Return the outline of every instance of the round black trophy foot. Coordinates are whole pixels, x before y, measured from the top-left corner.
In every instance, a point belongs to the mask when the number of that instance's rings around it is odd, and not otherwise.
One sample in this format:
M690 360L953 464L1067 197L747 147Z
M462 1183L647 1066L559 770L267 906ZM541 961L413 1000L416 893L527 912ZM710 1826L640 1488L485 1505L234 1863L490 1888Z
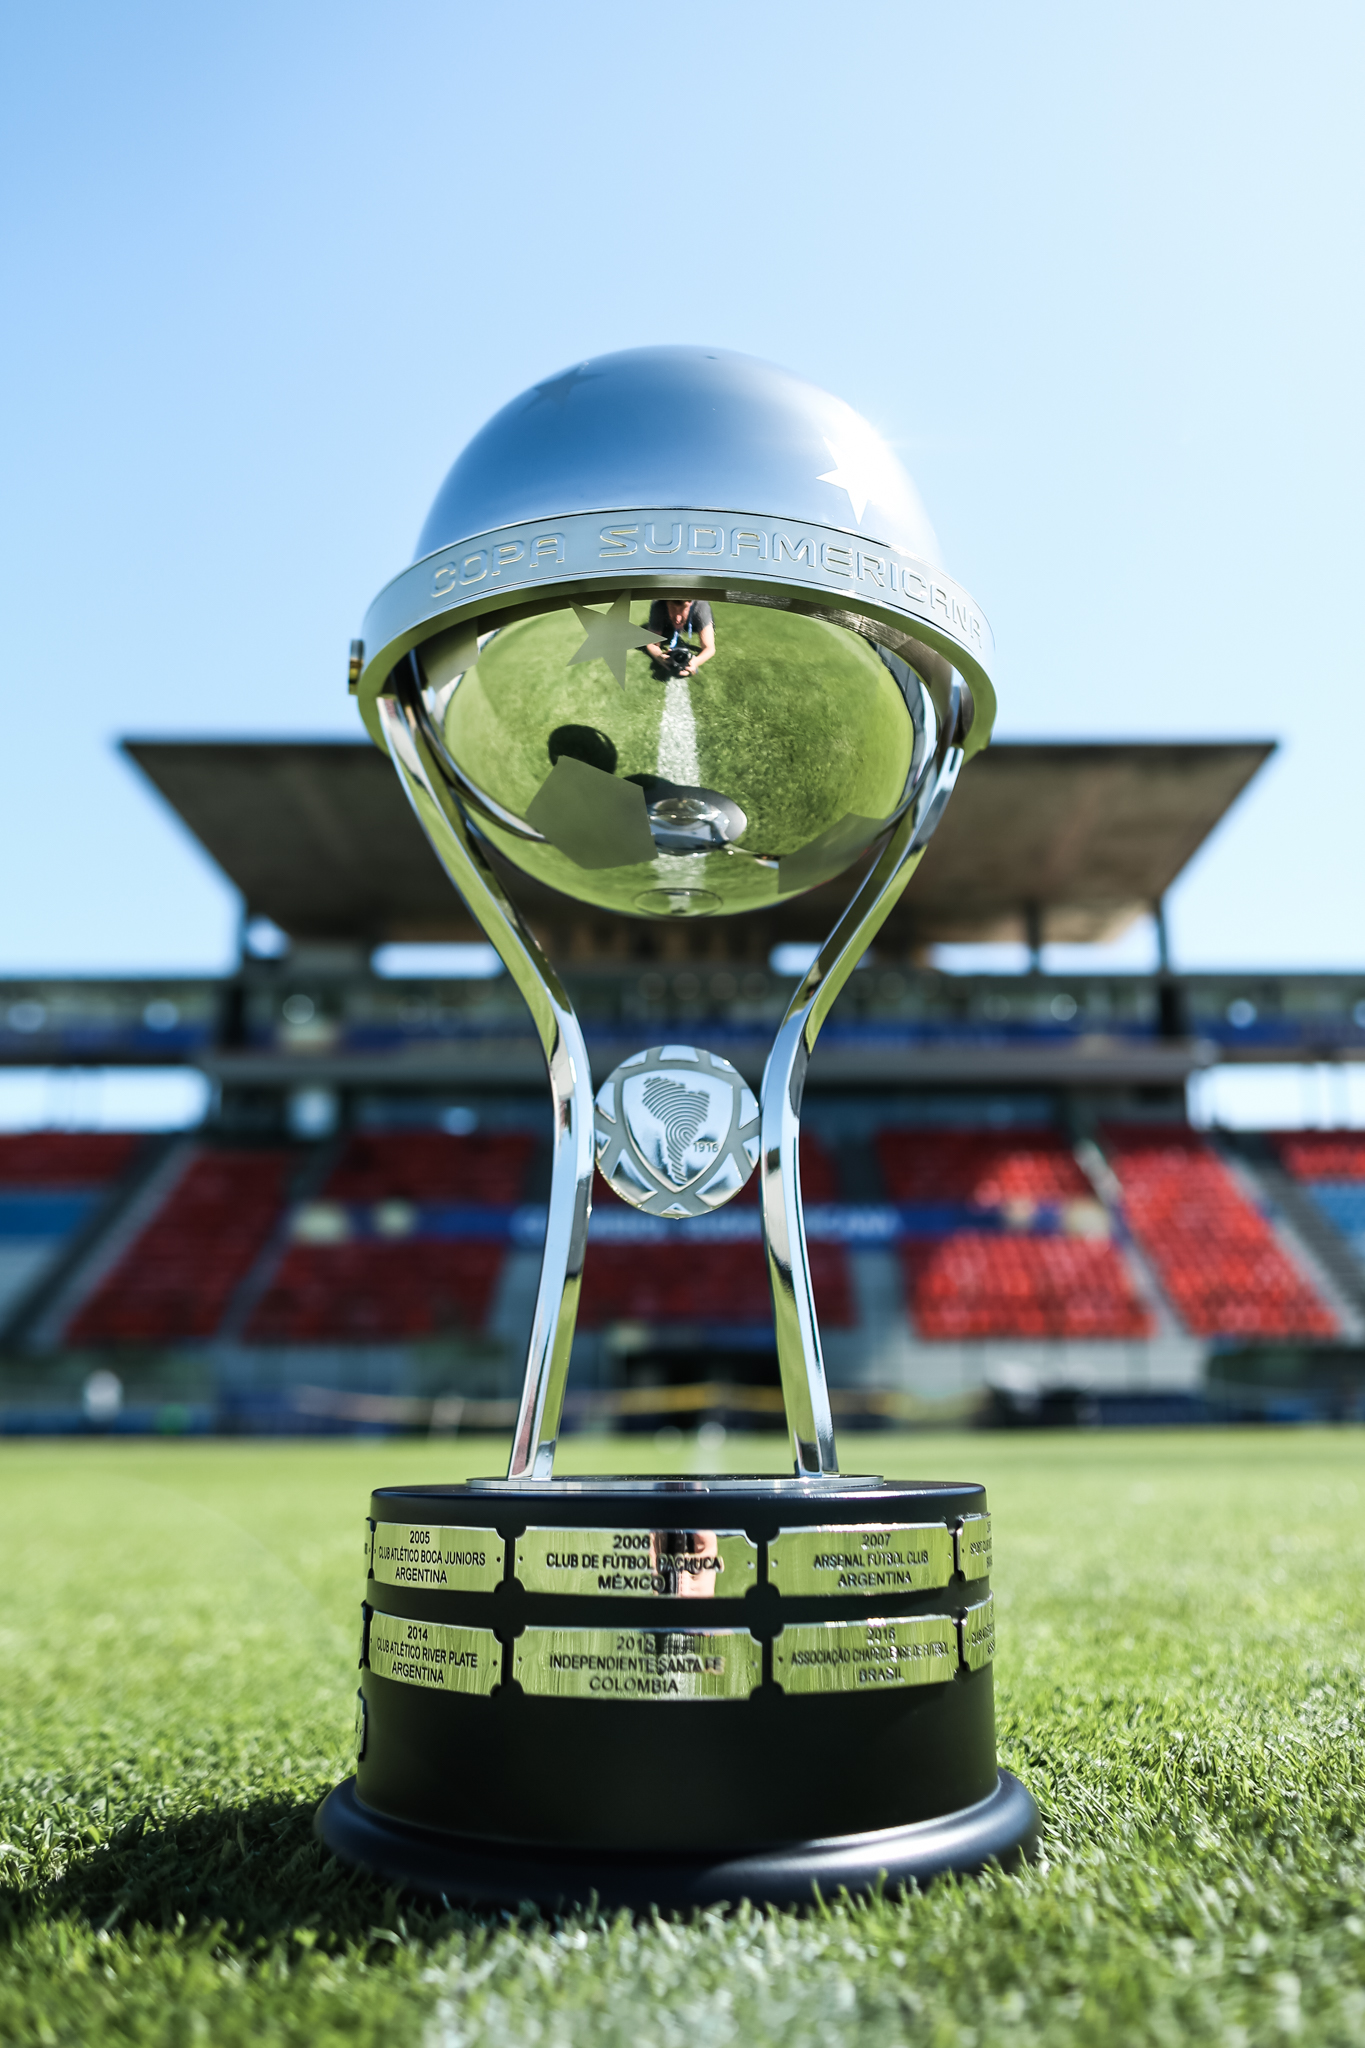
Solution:
M381 1488L373 1494L366 1532L354 1780L329 1796L318 1826L333 1851L406 1889L503 1908L521 1903L684 1907L743 1899L784 1905L1017 1861L1036 1845L1038 1814L1023 1787L996 1769L991 1522L983 1488L970 1482L898 1482L834 1475L824 1479L586 1479Z
M330 1792L316 1816L316 1834L332 1852L400 1889L489 1910L514 1910L525 1902L549 1911L586 1907L679 1910L747 1900L757 1905L801 1906L838 1896L919 1885L944 1874L974 1875L993 1863L1010 1870L1037 1854L1040 1815L1030 1794L1011 1773L1001 1770L995 1791L971 1807L908 1826L798 1843L758 1852L665 1857L606 1851L577 1854L470 1840L386 1818L363 1805L352 1777Z

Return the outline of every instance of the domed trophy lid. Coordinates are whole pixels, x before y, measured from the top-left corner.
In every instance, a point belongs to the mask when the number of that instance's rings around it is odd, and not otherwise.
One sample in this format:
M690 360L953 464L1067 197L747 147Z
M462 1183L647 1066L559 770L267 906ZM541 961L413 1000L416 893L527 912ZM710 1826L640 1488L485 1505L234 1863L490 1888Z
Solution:
M423 702L426 732L484 838L531 878L583 903L636 918L717 916L764 908L840 874L912 804L940 733L951 720L968 755L986 743L994 713L991 632L977 605L941 568L936 539L914 485L883 436L842 400L779 367L728 351L674 345L624 351L575 364L506 404L470 441L443 483L420 536L416 560L377 596L368 614L356 688L369 731L383 745L375 701L404 663Z
M616 352L571 366L519 395L492 417L461 452L437 494L417 544L418 560L497 528L561 515L673 506L740 512L760 508L776 518L845 530L941 568L938 543L916 488L882 435L844 401L779 366L730 351L674 345Z

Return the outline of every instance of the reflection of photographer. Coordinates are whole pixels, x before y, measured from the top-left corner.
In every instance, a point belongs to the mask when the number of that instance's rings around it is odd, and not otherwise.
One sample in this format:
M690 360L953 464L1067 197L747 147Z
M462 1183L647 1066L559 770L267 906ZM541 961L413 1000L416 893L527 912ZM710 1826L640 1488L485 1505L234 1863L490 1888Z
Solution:
M674 1598L713 1598L717 1589L717 1574L724 1568L719 1554L717 1533L710 1531L652 1531L650 1535L651 1563L657 1591Z
M644 648L651 661L652 673L657 681L691 677L716 651L713 617L710 605L703 600L657 600L651 605L647 627L659 637ZM699 635L699 646L685 637L692 633Z

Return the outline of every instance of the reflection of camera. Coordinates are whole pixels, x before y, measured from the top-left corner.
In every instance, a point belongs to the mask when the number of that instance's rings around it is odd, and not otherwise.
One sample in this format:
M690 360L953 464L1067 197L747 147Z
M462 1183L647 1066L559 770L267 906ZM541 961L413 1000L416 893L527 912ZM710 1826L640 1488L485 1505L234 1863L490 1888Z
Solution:
M664 647L662 661L655 663L656 672L669 678L679 678L684 675L699 649L687 643L675 639L672 643Z

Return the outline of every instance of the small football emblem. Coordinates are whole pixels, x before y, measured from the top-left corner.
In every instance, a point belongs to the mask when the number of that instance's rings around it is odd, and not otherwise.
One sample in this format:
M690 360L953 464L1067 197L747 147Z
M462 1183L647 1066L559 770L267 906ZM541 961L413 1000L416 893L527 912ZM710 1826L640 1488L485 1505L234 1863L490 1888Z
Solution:
M658 1217L678 1219L705 1215L734 1198L752 1174L760 1152L758 1102L740 1074L729 1062L690 1046L668 1045L637 1054L614 1070L596 1094L595 1138L597 1166L614 1191L633 1206Z

